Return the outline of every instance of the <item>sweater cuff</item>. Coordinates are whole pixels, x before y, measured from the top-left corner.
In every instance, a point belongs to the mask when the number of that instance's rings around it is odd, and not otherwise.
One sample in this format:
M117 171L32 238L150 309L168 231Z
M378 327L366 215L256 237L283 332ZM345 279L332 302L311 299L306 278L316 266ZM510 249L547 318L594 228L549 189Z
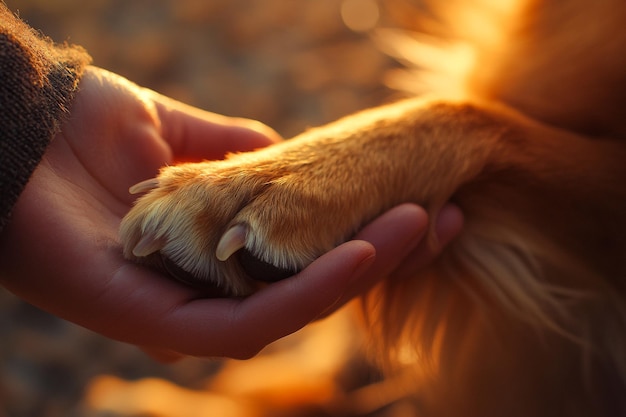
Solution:
M42 37L12 14L4 5L0 2L0 110L0 208L0 232L6 224L12 209L32 173L40 161L49 142L59 130L76 92L79 79L90 60L89 55L80 47L61 45L56 46L48 39Z

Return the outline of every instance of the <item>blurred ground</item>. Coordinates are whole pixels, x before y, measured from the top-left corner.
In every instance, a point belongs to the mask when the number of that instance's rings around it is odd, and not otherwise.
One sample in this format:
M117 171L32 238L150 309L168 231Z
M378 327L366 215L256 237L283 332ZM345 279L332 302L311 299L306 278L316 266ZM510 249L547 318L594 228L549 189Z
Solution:
M291 137L308 127L323 124L349 113L393 99L398 95L382 84L386 71L398 65L378 50L369 39L368 31L374 26L411 27L410 9L418 2L409 0L380 1L370 0L96 0L6 0L8 6L30 24L55 40L83 45L93 56L94 64L121 74L138 83L178 99L214 112L257 119L273 127L285 137ZM217 362L189 360L173 366L157 365L134 347L108 340L30 307L0 289L0 417L63 417L94 416L81 407L86 387L97 375L106 374L129 380L150 377L163 378L183 387L203 388L208 376L220 366ZM118 414L96 414L101 417Z

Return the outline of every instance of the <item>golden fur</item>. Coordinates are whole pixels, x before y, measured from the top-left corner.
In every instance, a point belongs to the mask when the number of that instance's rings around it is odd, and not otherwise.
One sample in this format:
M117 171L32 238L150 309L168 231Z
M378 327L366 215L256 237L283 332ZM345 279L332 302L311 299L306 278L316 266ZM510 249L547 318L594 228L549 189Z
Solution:
M447 200L460 205L467 221L463 231L433 265L410 280L385 280L364 302L381 364L390 372L412 367L411 386L421 413L434 416L626 416L626 54L626 4L621 0L520 1L509 3L482 1L468 6L455 0L433 8L445 27L423 20L432 37L409 39L387 34L382 42L397 55L418 62L424 83L415 82L414 90L430 94L363 112L257 152L233 155L226 160L165 167L157 180L140 185L135 191L148 191L124 220L121 230L126 256L134 260L159 253L198 280L209 281L231 294L244 294L255 289L234 253L243 247L255 257L283 269L297 271L350 236L384 210L405 201L420 203L434 215Z

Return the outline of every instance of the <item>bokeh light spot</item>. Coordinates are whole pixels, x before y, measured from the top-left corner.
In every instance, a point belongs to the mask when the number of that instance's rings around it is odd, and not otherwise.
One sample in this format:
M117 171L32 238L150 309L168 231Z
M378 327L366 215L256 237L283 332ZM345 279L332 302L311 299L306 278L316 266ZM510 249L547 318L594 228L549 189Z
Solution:
M378 22L380 15L379 7L375 0L344 0L341 6L341 14L344 24L350 29L356 32L365 32L375 27Z

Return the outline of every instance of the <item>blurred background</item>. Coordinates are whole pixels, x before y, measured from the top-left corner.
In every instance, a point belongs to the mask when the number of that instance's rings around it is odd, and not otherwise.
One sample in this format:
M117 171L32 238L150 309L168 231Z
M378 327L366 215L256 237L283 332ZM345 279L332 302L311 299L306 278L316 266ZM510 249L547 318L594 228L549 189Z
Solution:
M290 137L309 127L326 123L358 110L399 98L400 94L389 89L384 81L389 71L399 64L381 52L370 39L371 31L381 27L414 28L413 14L420 0L221 0L6 0L8 7L31 25L56 41L82 45L90 52L96 65L118 73L142 85L190 104L221 114L257 119L271 126L285 137ZM235 416L261 415L258 411L196 413L179 406L174 410L131 407L123 398L117 408L105 405L112 392L132 392L127 383L138 381L157 383L147 395L154 404L157 393L179 395L178 401L193 402L195 393L207 391L212 375L227 365L218 361L189 359L175 365L158 365L134 347L111 341L33 308L0 288L0 417L192 416L196 415ZM335 349L350 357L351 341L337 341L344 344ZM342 322L328 331L330 335L348 334ZM333 415L331 411L318 411L303 415ZM353 415L375 415L366 409Z
M118 73L138 83L183 101L215 112L258 119L273 127L285 137L291 137L308 126L322 124L354 111L388 100L393 93L381 83L385 72L396 63L379 51L368 37L374 27L412 27L411 11L418 0L211 0L54 0L6 0L10 9L19 13L28 23L56 41L83 45L94 58L94 64Z

